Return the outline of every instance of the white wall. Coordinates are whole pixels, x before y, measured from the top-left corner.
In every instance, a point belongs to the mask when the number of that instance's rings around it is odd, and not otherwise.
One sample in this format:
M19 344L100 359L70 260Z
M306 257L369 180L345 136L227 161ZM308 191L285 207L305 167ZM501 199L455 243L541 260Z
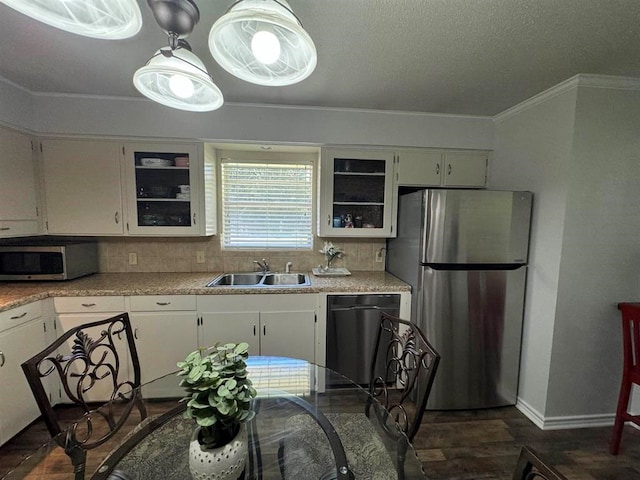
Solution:
M640 184L640 91L637 84L607 86L608 80L578 77L498 117L496 124L496 141L491 173L491 187L528 189L534 192L534 210L518 405L544 428L612 423L620 383L622 354L620 320L616 304L621 301L635 301L640 290L640 196L637 189Z
M34 128L33 97L30 93L18 86L0 78L0 124L17 128L21 130L30 131Z
M620 314L615 305L621 301L637 301L640 293L640 173L640 91L581 87L578 91L571 167L566 182L568 189L555 327L546 416L551 417L573 415L599 415L615 411L621 375L621 339Z
M69 135L87 135L192 139L220 141L243 141L285 143L376 145L492 149L494 124L490 118L395 112L367 111L338 109L229 104L214 112L202 113L185 112L168 108L145 99L100 98L72 96L35 95L33 129L42 133Z
M499 119L496 123L496 137L495 150L490 173L491 188L526 190L534 191L534 204L525 308L519 391L519 401L524 403L536 414L542 416L546 408L557 295L567 190L566 181L570 159L574 109L576 93L574 88Z

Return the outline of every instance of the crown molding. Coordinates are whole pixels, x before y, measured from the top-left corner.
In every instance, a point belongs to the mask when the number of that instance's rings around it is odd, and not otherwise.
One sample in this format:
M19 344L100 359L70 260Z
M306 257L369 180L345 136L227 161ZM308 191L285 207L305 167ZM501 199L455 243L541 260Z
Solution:
M511 117L569 91L578 88L596 88L622 90L640 90L640 78L585 74L578 74L524 101L494 116L493 120L496 125Z

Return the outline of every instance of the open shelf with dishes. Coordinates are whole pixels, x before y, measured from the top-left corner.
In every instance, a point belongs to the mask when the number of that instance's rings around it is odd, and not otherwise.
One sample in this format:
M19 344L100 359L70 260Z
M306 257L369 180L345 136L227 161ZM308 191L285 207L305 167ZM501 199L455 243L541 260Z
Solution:
M320 236L376 237L391 235L392 190L393 153L380 150L355 150L326 148L323 152L321 171L321 195Z
M195 145L152 145L132 144L125 147L124 151L127 159L131 182L129 193L131 200L129 207L129 232L133 234L183 234L196 233L197 214L196 187L197 170L193 167L197 162L198 152Z

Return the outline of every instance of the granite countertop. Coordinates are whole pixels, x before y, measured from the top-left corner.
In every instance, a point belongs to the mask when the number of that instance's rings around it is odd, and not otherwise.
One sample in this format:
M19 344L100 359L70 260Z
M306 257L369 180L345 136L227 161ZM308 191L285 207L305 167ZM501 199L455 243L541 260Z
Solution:
M50 297L76 296L143 295L208 295L231 294L272 294L295 293L348 292L410 292L410 286L387 272L375 272L355 271L350 276L338 277L317 277L309 272L310 286L303 286L268 288L234 287L205 287L208 283L222 272L198 273L101 273L65 282L0 282L0 311L6 310Z

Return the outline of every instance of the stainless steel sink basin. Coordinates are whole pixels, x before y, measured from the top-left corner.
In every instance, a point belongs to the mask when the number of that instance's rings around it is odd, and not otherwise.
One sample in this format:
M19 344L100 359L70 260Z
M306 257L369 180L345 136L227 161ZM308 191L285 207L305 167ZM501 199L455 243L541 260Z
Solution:
M269 273L265 274L257 272L252 273L223 273L207 284L207 287L226 286L251 287L261 288L276 287L307 286L311 284L308 275L303 273Z
M263 273L224 273L216 278L206 286L251 286L259 284L263 278Z
M263 285L278 285L282 286L289 285L308 285L309 283L308 277L302 273L276 273L272 274L266 274L263 279Z

